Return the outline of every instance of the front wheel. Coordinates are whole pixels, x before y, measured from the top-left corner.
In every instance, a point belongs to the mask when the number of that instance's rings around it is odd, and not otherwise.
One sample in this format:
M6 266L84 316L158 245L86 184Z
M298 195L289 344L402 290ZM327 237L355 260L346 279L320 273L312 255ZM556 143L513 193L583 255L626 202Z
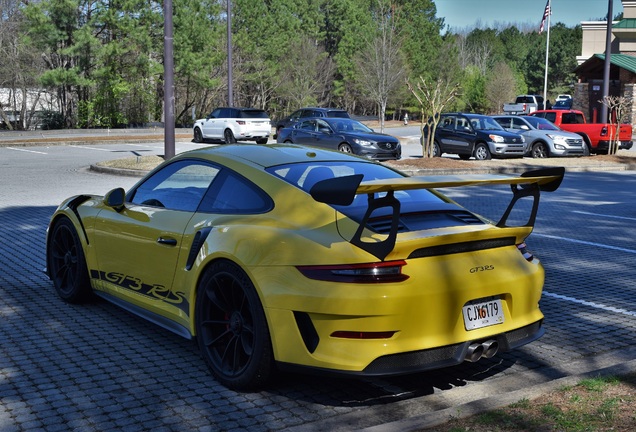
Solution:
M532 153L531 153L533 158L548 158L549 156L549 151L547 145L543 142L538 142L533 145L532 149Z
M57 221L53 227L47 247L47 255L49 272L55 288L60 298L69 303L80 303L88 299L92 293L84 254L81 242L73 224L68 218L64 217Z
M196 129L195 127L193 134L194 142L197 143L202 143L203 141L203 137L201 129L197 127Z
M212 264L204 273L198 286L195 317L198 344L204 358L213 375L225 386L238 390L246 390L260 387L266 383L275 368L269 332L266 319L258 294L248 276L234 263L227 261L219 261Z
M491 158L491 154L486 144L481 143L476 146L474 153L475 159L480 160L490 160Z
M236 143L236 140L233 133L231 129L226 129L224 132L224 142L227 144L231 144Z
M338 148L339 151L346 153L353 153L353 151L351 147L348 143L341 143Z

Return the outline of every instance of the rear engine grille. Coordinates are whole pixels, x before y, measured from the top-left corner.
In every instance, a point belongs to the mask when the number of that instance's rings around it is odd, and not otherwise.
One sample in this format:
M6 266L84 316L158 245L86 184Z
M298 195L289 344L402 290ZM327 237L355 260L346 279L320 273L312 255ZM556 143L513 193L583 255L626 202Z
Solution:
M446 245L442 245L418 249L414 251L410 254L409 259L429 257L461 253L472 252L482 250L504 247L515 245L516 238L512 237L505 237L503 238L456 243Z
M406 232L427 229L461 225L466 225L483 224L483 221L473 214L467 211L445 211L441 212L438 211L434 212L430 212L408 213L400 215L398 228L398 232ZM389 233L391 225L391 217L383 217L370 220L367 226L374 231L381 234L385 234Z

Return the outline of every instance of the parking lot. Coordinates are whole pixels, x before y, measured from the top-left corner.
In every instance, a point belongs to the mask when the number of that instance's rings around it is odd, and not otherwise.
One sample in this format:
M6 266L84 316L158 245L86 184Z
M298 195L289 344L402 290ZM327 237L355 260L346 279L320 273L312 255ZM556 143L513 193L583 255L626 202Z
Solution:
M63 198L80 193L103 194L114 187L132 187L137 178L93 173L86 168L92 163L137 154L162 154L161 143L112 144L84 146L0 147L0 413L0 431L48 430L107 431L112 430L291 431L348 430L417 430L418 420L435 410L455 410L461 404L547 382L578 372L594 371L636 359L636 238L631 233L636 222L636 172L569 172L558 192L543 195L535 230L527 244L546 267L546 282L541 307L545 315L546 336L513 352L443 370L392 378L359 380L286 374L278 376L273 385L257 393L239 393L225 389L210 376L194 344L100 300L80 307L60 301L45 274L45 232L49 217ZM485 216L497 219L509 201L510 191L504 187L447 191L456 201ZM198 146L188 142L178 142L177 152Z

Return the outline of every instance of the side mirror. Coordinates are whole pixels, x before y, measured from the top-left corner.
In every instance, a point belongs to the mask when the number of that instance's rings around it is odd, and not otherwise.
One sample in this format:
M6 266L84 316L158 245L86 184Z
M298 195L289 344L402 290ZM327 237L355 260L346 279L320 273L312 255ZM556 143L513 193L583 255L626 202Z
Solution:
M123 188L117 188L108 192L104 197L104 203L108 206L114 208L118 212L124 209L125 197L125 192Z

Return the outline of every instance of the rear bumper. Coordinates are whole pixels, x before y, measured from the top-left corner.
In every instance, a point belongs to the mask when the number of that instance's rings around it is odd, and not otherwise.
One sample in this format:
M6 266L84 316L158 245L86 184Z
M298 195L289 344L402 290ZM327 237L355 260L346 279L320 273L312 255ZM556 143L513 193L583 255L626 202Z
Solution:
M498 352L504 352L512 350L536 340L545 335L541 320L527 326L490 337L436 348L388 355L380 357L372 362L362 371L351 371L327 369L308 367L283 363L278 364L279 368L290 371L309 371L320 374L329 375L358 376L388 376L403 375L454 366L463 363L466 359L469 352L469 348L472 344L495 340L499 346Z

